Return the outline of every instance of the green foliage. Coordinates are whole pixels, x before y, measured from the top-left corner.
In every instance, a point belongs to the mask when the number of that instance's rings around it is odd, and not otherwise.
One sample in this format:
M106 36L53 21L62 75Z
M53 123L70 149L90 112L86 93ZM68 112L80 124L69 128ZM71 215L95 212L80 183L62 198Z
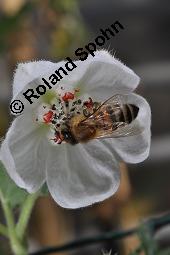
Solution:
M16 185L10 178L6 172L6 171L1 162L0 163L0 191L3 195L4 199L9 203L12 208L13 208L22 204L25 200L28 194L27 192L20 188L16 186Z
M138 255L142 253L140 252L144 252L141 254L150 255L158 255L157 250L158 252L156 242L154 240L151 235L149 226L144 224L141 224L141 226L139 226L139 228L137 232L138 235L140 240L140 246L129 254L130 255Z
M77 0L63 0L65 1L61 0L58 1L54 0L50 0L50 5L55 9L58 11L63 12L74 12L76 10L77 6Z
M163 251L160 251L156 254L159 255L170 255L170 249L167 249Z
M0 161L0 192L2 192L4 199L9 202L10 206L13 208L14 208L23 204L28 195L28 194L25 190L18 187L11 179L7 173L4 167ZM47 196L49 193L48 188L46 184L44 184L41 189L40 192L40 196Z
M147 255L156 255L157 250L157 246L155 241L154 240L151 235L151 231L148 225L142 224L139 228L138 234L141 242L141 248L145 253Z
M40 193L40 196L45 196L49 195L49 191L47 186L46 183L42 186Z
M13 16L8 16L3 14L1 18L0 19L0 53L8 49L8 37L12 31L17 31L15 30L19 29L20 23L21 23L24 16L25 15L31 11L33 7L30 3L28 3L24 5L19 12L15 13L17 14Z
M138 249L133 251L128 255L139 255L140 253L140 249Z
M139 237L140 242L140 246L136 249L128 254L131 255L141 255L139 254L146 255L170 255L170 249L162 250L159 249L157 244L153 237L152 238L151 230L151 226L146 224L142 224L140 225L138 230L137 233Z

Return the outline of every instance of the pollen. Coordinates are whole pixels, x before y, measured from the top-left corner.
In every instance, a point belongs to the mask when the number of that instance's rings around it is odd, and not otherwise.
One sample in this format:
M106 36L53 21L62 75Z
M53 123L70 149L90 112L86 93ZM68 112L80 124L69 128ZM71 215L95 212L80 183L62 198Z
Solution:
M93 102L92 98L88 98L85 100L80 99L75 96L75 93L79 92L79 90L70 91L64 92L66 91L60 91L65 89L63 86L59 92L56 97L51 103L47 104L42 104L39 110L37 118L38 122L44 123L44 124L49 126L49 139L52 144L56 145L60 144L64 142L69 142L68 139L68 135L66 136L67 133L72 131L71 130L70 124L73 119L72 118L77 116L77 118L79 114L79 119L82 119L88 116L92 113L93 113L94 102Z

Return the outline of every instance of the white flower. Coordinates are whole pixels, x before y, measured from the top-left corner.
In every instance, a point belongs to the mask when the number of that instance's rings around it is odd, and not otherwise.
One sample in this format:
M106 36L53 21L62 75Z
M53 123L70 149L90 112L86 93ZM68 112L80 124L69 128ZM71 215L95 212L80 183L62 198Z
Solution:
M0 158L5 166L9 175L16 183L19 186L26 189L30 193L38 190L46 182L51 195L58 204L66 208L77 208L86 206L103 200L115 193L118 188L120 180L119 167L119 161L134 163L140 162L148 157L150 145L150 108L145 99L133 93L139 82L138 76L131 70L113 57L107 51L97 51L94 57L89 56L86 61L75 61L77 67L56 84L46 95L42 96L31 105L25 100L25 109L23 114L15 118L7 133L1 147ZM83 102L88 100L89 96L93 101L103 102L113 95L118 94L124 95L124 100L128 103L136 105L139 109L137 117L131 124L144 131L137 135L119 138L95 139L91 140L86 143L80 143L73 145L63 142L59 145L61 136L56 136L57 130L53 127L58 124L62 124L62 117L54 120L54 115L58 115L63 110L59 104L58 98L62 98L66 92L72 93L77 100L76 96ZM38 84L42 84L42 77L48 79L55 70L64 65L64 62L54 63L47 61L39 61L19 65L15 74L13 86L13 100L16 99L24 100L23 93L29 88L36 88ZM77 106L76 111L82 110ZM50 122L56 121L55 125ZM71 105L75 101L70 101Z

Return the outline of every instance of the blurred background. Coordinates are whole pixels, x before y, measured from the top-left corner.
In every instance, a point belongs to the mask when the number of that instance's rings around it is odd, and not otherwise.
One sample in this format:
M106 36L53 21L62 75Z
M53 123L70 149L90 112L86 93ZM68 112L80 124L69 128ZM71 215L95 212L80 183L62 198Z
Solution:
M169 48L170 42L170 0L163 0L121 0L117 1L109 0L102 1L96 0L29 0L0 0L0 137L3 137L12 119L9 110L9 103L11 98L13 74L17 63L26 61L43 59L47 60L58 61L68 56L74 57L74 51L79 47L83 46L98 37L100 28L106 29L117 20L126 28L109 41L104 47L115 54L119 59L134 70L141 78L141 83L137 91L147 99L151 106L152 112L152 143L150 157L143 163L136 165L121 165L122 180L121 185L117 194L104 202L84 209L71 211L59 207L49 198L40 198L36 205L30 223L29 236L30 252L48 245L58 245L75 238L98 234L106 231L135 226L144 218L164 212L170 209L170 124L170 52ZM117 242L109 242L77 250L71 254L102 254L101 250L108 251L112 248L112 253L126 254L138 244L138 239L134 237ZM11 255L6 240L0 239L0 254Z

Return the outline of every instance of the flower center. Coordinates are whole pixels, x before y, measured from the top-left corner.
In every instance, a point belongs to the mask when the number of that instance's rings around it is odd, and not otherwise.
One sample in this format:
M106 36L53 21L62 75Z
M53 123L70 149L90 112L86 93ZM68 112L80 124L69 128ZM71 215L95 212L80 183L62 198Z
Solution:
M72 133L70 125L71 121L74 117L80 120L84 119L91 115L98 107L99 103L95 102L89 97L85 99L81 99L77 97L78 89L74 91L69 91L62 93L56 95L55 99L49 104L44 103L39 107L37 116L36 121L42 123L49 126L50 128L49 136L49 140L54 144L60 144L63 142L67 142L73 144L77 143L75 138Z

